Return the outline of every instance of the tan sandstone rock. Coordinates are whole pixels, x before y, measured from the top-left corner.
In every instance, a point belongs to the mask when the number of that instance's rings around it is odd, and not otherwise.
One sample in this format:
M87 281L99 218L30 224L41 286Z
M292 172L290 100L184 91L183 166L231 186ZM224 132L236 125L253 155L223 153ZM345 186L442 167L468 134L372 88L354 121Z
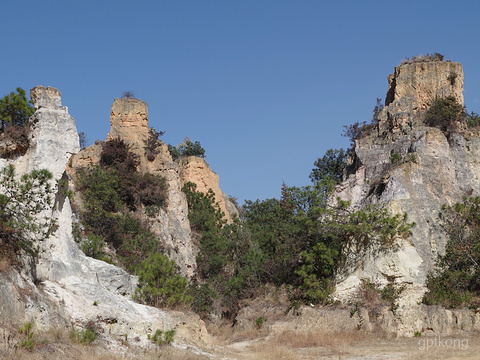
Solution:
M400 129L407 121L427 109L429 105L435 98L451 96L455 97L458 102L463 105L463 69L460 63L445 61L428 61L416 63L406 64L395 67L394 73L388 76L389 87L387 93L385 103L385 108L379 116L381 130L390 129Z
M182 186L189 182L195 183L197 186L197 191L207 193L211 188L215 195L215 200L218 204L222 212L223 212L228 223L232 223L235 218L238 217L238 212L235 206L230 201L225 193L219 188L219 177L209 166L204 159L193 156L179 159L180 173L180 178Z

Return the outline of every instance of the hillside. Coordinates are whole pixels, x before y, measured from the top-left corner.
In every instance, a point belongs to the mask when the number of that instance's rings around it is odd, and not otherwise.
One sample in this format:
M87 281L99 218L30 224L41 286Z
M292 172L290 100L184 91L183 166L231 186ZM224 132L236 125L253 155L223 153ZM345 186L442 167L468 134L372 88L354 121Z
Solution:
M109 135L81 150L76 125L56 88L37 86L29 92L36 112L28 120L28 140L15 141L2 133L0 169L15 168L16 177L2 183L5 200L21 176L45 170L52 176L46 180L33 180L29 187L45 186L45 194L38 192L16 205L20 211L29 200L42 205L27 218L32 223L48 223L48 231L40 232L41 226L14 229L6 210L17 215L7 202L2 207L2 255L0 263L0 351L14 359L31 330L18 330L31 323L37 333L60 332L78 334L90 330L96 333L94 353L98 355L103 347L112 353L156 351L195 358L219 358L226 354L232 358L329 358L352 351L356 357L373 334L387 344L393 337L438 336L471 339L480 329L480 315L476 310L465 308L450 309L421 303L439 255L448 252L450 238L444 226L445 208L461 202L465 197L480 196L480 143L478 126L468 126L465 117L455 118L446 124L429 120L428 111L438 99L450 99L463 112L463 70L461 64L441 59L404 62L388 78L389 85L384 106L378 105L372 122L346 127L352 143L339 167L317 167L321 175L310 188L282 187L282 199L249 201L239 210L219 188L219 177L201 156L174 156L155 129L149 128L147 103L133 98L116 98L111 107ZM151 343L158 329L163 335L174 334L173 347ZM56 341L50 349L60 359L62 349L69 346L83 356L77 344ZM149 283L145 269L161 261L160 274ZM399 354L417 341L411 338L398 345ZM261 346L283 349L268 354ZM382 353L393 357L392 351L381 349ZM33 343L41 349L39 337ZM162 290L176 288L166 295Z

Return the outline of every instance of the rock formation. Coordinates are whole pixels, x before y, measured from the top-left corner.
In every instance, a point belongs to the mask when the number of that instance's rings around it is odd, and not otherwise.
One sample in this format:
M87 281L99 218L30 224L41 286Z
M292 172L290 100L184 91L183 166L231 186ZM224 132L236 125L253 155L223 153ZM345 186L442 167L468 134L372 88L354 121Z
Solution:
M192 277L196 268L196 261L195 257L198 250L192 239L188 217L188 207L186 198L181 189L185 183L190 181L196 183L199 191L207 192L210 187L214 191L216 199L222 210L226 215L227 221L231 222L237 211L219 187L219 179L204 160L197 157L188 157L177 162L173 161L167 146L161 141L157 142L154 157L149 158L145 143L151 135L148 125L148 111L147 104L141 100L129 98L117 98L112 105L110 119L111 127L107 140L120 138L130 145L132 151L137 155L140 162L139 169L141 173L157 174L165 177L168 184L167 208L159 212L153 222L152 230L159 238L170 259L174 260L179 267L183 276ZM81 151L72 158L70 173L81 167L99 163L102 146L100 142Z
M223 212L228 223L232 223L235 218L238 218L238 211L229 199L227 195L219 188L219 177L209 166L204 159L193 156L180 159L179 163L180 171L180 179L182 187L188 182L191 182L197 184L197 191L207 193L211 188L215 195L215 200L218 204L222 212Z
M423 62L406 64L395 67L395 71L388 76L389 87L386 96L385 104L386 108L379 116L380 124L380 129L386 130L398 129L405 125L408 119L415 117L428 108L429 104L436 98L440 98L452 96L461 104L463 104L463 70L460 63L443 61L427 61Z
M9 331L28 321L34 322L37 329L48 329L52 327L59 327L68 331L72 326L84 327L88 321L94 321L104 330L103 334L111 339L123 338L126 333L130 339L138 337L138 345L148 343L147 336L157 329L165 330L175 329L177 334L175 338L179 343L201 343L207 334L203 323L195 314L166 311L136 303L132 299L137 283L137 278L110 264L84 256L74 241L72 233L72 211L69 198L58 192L53 206L43 212L56 219L57 229L45 240L38 243L39 249L36 264L30 273L26 267L21 274L12 269L0 272L0 309L2 316L0 323L0 335L5 343L10 341ZM12 160L0 159L0 166L5 166L8 161L12 162L20 175L32 169L48 169L53 175L52 185L55 186L62 177L67 178L65 170L72 154L79 151L79 142L74 120L68 113L67 108L61 105L60 92L53 88L35 87L30 94L35 103L36 112L30 120L32 125L31 145L25 156ZM85 153L94 160L93 150Z
M409 222L415 222L410 239L400 240L396 246L390 249L372 248L362 253L348 254L347 266L339 277L340 282L336 289L338 297L347 296L359 283L361 278L370 278L381 283L392 281L411 285L403 296L406 302L417 303L424 292L424 282L429 271L433 269L436 257L444 251L447 239L439 224L439 215L442 205L451 205L462 200L463 195L480 195L480 138L459 132L446 136L440 129L424 126L421 119L421 113L436 96L453 96L463 104L463 72L460 64L451 62L426 62L398 66L390 77L386 105L379 117L378 132L355 141L354 151L352 155L346 180L336 188L336 195L358 206L369 204L384 203L394 214L407 213ZM412 126L404 126L409 117L412 121ZM392 163L392 154L399 160Z

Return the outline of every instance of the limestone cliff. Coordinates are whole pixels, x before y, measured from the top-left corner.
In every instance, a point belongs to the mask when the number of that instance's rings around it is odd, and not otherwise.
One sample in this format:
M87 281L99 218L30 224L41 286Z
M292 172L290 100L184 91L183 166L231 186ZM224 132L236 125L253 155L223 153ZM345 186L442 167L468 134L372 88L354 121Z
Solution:
M12 331L16 332L19 326L28 321L34 322L37 329L44 330L55 327L68 332L71 327L84 327L88 321L95 321L103 330L103 336L107 342L124 338L125 333L130 338L138 337L138 344L147 344L148 340L147 336L157 329L165 330L176 329L179 343L199 343L207 335L203 324L195 314L161 310L136 303L132 299L137 283L137 279L116 266L84 256L74 241L72 233L72 210L69 198L57 191L55 203L42 214L56 219L57 228L48 238L37 243L39 251L35 263L25 264L21 273L14 268L3 267L0 273L0 345L12 346ZM68 178L65 169L72 155L79 151L79 142L74 120L68 113L68 109L61 104L60 92L53 88L35 87L30 94L35 103L36 113L30 118L31 130L30 147L25 155L14 160L0 159L0 167L5 166L9 162L14 164L19 175L34 169L47 169L53 174L52 185L56 188L58 180ZM88 156L95 158L94 152L91 148L83 158L84 162Z
M463 71L460 63L446 62L426 62L398 66L389 77L389 87L385 107L380 114L378 128L372 135L356 140L350 160L346 180L336 188L336 195L358 206L383 202L394 213L407 213L409 221L415 222L410 239L400 240L395 247L388 249L371 248L362 253L347 254L347 266L339 276L337 295L343 297L357 286L361 278L369 278L385 283L389 280L410 285L405 298L412 303L418 301L424 290L423 286L428 272L433 269L435 258L444 251L447 239L439 224L439 214L443 204L451 205L461 200L464 195L480 195L480 138L464 132L457 132L446 136L441 130L423 125L421 114L435 97L453 96L463 105ZM410 117L411 126L404 125ZM396 159L392 162L393 153Z

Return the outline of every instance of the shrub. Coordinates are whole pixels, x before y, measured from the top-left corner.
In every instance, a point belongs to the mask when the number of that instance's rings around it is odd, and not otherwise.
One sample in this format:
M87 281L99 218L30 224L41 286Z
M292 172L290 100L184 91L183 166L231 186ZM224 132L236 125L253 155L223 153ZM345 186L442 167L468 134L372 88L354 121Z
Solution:
M93 330L89 329L85 329L81 330L72 329L69 335L70 340L75 343L87 344L91 344L92 343L98 338L98 334Z
M33 254L32 239L36 237L41 239L47 237L54 225L54 221L50 219L44 218L39 219L37 216L42 210L47 209L51 206L53 199L53 191L50 184L52 178L52 174L46 170L35 170L22 176L18 180L13 165L8 165L0 170L0 187L2 187L2 193L0 193L0 240L4 245L3 251L10 249L14 251L24 250Z
M411 58L406 57L405 60L402 61L400 65L408 64L425 62L436 61L444 61L444 55L438 53L430 54L426 53L428 54L422 55L418 55L414 56Z
M470 127L476 127L480 126L480 115L474 112L470 112L472 113L466 115L467 119L467 126Z
M157 329L151 337L150 335L150 340L154 343L160 346L164 345L165 344L169 345L170 344L174 341L175 331L176 330L169 330L164 332L161 330Z
M20 348L24 348L29 351L31 352L34 350L35 344L34 337L33 339L34 334L32 330L33 330L34 324L31 322L26 322L18 331L19 333L25 335L25 339L21 340L19 344Z
M341 182L343 177L343 172L348 154L344 149L329 149L322 158L318 158L313 165L317 168L314 168L309 176L312 182L317 182L328 178L333 180L337 183Z
M84 329L79 330L72 328L72 329L69 335L70 340L75 343L88 344L92 344L98 338L99 334L104 331L95 321L89 320L86 324Z
M81 249L85 255L97 259L102 260L106 255L104 251L105 244L104 240L101 236L93 234L89 234L87 239L83 241L81 245Z
M268 319L267 318L262 316L262 317L257 318L255 322L257 329L261 329L263 326L265 322L267 322Z
M162 254L158 253L151 253L147 259L141 263L138 269L139 280L141 285L137 291L140 299L149 304L158 307L174 307L183 304L190 304L193 299L188 293L188 280L175 272L175 263Z
M124 91L121 98L128 99L136 99L134 91Z
M29 137L30 127L27 123L26 125L8 125L3 131L3 138L2 140L6 143L11 142L15 145L1 149L3 150L2 158L13 158L17 156L24 155L29 147Z
M459 123L464 123L466 117L464 107L458 103L453 96L451 96L444 98L437 98L431 103L429 108L426 111L424 115L424 120L427 126L440 128L443 132L447 132L456 129Z
M133 189L134 191L134 195L137 204L141 204L150 209L151 213L158 212L161 208L165 208L167 204L167 192L168 186L165 177L148 173L138 176L138 178Z
M85 132L78 132L79 140L80 149L83 150L87 147L87 138Z
M182 157L197 156L201 158L205 158L205 149L201 145L199 141L192 142L189 137L186 137L180 144L175 147L170 144L168 146L171 155L173 160L176 160Z
M17 126L24 126L27 122L30 116L34 114L35 110L33 106L33 102L31 100L27 100L26 93L22 88L18 87L15 91L18 93L12 92L8 95L4 96L0 101L0 132L10 125Z
M480 197L472 197L463 199L463 201L452 206L443 206L441 214L442 226L449 239L443 256L439 256L437 260L437 271L429 274L427 278L427 285L428 291L425 295L423 301L428 304L441 304L446 307L457 307L465 305L479 306L480 294L480 239Z
M355 140L363 138L372 134L374 130L378 127L378 123L379 119L378 118L384 106L383 105L380 98L376 98L376 104L373 111L373 115L369 124L365 121L361 122L356 122L352 125L344 126L344 130L342 136L346 137L350 139L353 144Z
M106 167L116 169L122 175L126 175L135 173L139 164L138 156L130 151L131 146L127 144L121 139L117 138L111 140L104 143L100 159L100 165L105 168Z
M164 135L165 131L158 132L153 128L149 128L149 134L148 138L144 141L145 147L145 155L146 153L148 161L152 161L155 159L155 155L158 154L158 148L162 143L159 139L159 137Z
M398 165L402 163L403 160L401 155L397 153L392 153L390 156L390 163L394 165Z

